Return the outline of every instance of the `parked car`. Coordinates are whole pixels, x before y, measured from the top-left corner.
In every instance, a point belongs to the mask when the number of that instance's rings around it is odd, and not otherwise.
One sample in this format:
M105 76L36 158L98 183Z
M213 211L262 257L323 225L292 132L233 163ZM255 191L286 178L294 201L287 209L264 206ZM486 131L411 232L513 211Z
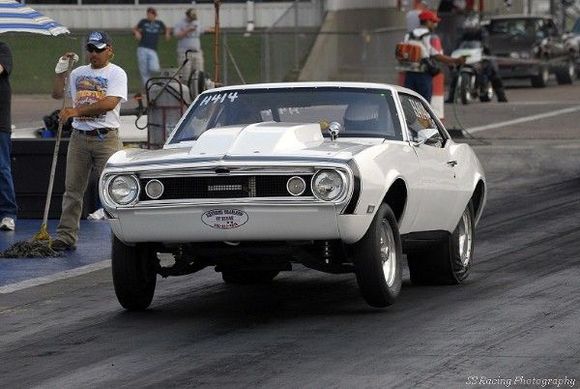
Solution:
M487 45L490 50L491 55L496 56L500 72L501 78L530 78L533 87L545 87L551 73L555 74L558 84L571 84L576 76L575 62L578 57L578 51L570 41L560 33L553 19L549 16L517 15L493 16L486 24L488 39Z
M486 200L486 182L482 167L470 145L454 142L427 102L414 92L400 87L382 84L335 82L261 84L224 87L203 92L187 111L161 150L127 149L115 153L107 163L100 180L100 196L112 229L112 268L115 291L121 305L130 311L148 308L154 293L157 276L185 275L213 265L227 284L270 283L278 274L297 263L328 273L354 273L363 296L372 307L392 305L401 290L402 254L406 252L412 283L457 284L467 278L473 259L476 227Z

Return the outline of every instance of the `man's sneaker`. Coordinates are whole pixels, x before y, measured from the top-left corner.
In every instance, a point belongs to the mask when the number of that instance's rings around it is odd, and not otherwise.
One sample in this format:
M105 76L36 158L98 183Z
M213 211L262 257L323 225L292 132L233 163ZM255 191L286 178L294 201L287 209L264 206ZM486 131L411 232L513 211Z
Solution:
M8 217L4 217L1 222L0 225L0 230L7 231L14 231L15 229L15 222L13 218Z
M70 251L76 250L76 246L73 244L69 244L57 238L57 239L53 240L51 244L51 249L57 252Z

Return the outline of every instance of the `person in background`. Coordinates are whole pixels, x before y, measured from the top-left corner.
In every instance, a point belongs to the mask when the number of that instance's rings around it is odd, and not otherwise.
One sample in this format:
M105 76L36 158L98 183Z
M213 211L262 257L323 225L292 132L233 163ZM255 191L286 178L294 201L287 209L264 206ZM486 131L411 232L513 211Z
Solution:
M455 58L445 55L440 51L435 49L431 44L431 35L440 20L436 13L426 10L419 13L420 27L415 29L406 35L405 40L413 39L421 41L423 59L431 59L449 65L461 65L465 63L465 57ZM405 75L405 81L404 86L415 91L425 98L430 103L432 95L432 80L433 76L428 73L422 68L418 71L407 71Z
M0 41L0 230L5 231L14 231L17 211L17 206L11 168L11 89L9 78L12 71L13 60L11 51L8 45Z
M62 99L67 92L72 99L73 106L64 108L59 115L60 122L65 122L70 118L74 118L72 123L73 129L68 146L65 184L60 221L57 230L57 237L52 243L51 248L56 251L65 251L74 250L77 239L84 195L92 170L99 176L106 162L111 155L123 147L119 138L118 129L120 125L120 104L127 100L127 74L122 68L110 62L114 55L111 38L104 32L96 31L88 35L86 49L90 64L78 67L70 73L69 91L64 91L69 58L74 57L75 53L65 53L59 60L55 69L56 76L53 86L52 97Z
M139 42L137 52L138 66L144 87L149 78L155 73L160 72L160 64L157 49L158 41L160 36L164 35L166 40L170 40L171 32L162 21L157 19L157 12L155 8L149 7L146 12L146 18L140 20L139 22L132 30L135 37Z
M178 66L182 65L186 57L186 52L190 49L189 60L182 69L182 80L187 82L191 73L193 70L204 71L204 61L203 52L201 48L200 37L202 32L195 9L191 8L185 12L185 17L174 26L173 33L178 40L177 47L177 60Z
M407 32L410 32L417 28L421 27L420 26L419 14L423 11L429 9L429 5L428 0L413 0L414 7L406 13L406 24Z

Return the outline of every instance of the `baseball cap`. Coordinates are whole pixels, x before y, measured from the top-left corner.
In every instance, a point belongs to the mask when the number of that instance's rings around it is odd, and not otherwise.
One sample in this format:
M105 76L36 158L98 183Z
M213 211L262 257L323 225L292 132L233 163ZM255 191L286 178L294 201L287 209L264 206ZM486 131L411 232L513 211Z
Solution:
M98 49L104 49L106 46L111 44L112 42L109 36L105 32L101 31L94 31L90 33L89 34L87 40L87 45L91 45L97 48Z
M151 13L156 16L157 14L157 12L155 8L153 7L148 7L146 11L147 13Z
M427 21L438 22L441 20L437 15L437 14L433 12L428 10L423 10L419 15L419 20L422 21Z
M189 8L185 13L187 16L193 19L195 19L197 15L196 14L196 10L192 8Z

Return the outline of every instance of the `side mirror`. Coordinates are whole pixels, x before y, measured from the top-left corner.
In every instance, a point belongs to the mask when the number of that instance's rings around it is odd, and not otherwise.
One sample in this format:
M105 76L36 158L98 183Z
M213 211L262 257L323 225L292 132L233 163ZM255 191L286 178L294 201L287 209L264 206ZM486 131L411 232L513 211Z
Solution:
M439 133L437 129L433 128L426 128L428 129L423 129L417 132L417 139L418 139L416 143L418 145L427 144L431 143L434 138L439 138Z

